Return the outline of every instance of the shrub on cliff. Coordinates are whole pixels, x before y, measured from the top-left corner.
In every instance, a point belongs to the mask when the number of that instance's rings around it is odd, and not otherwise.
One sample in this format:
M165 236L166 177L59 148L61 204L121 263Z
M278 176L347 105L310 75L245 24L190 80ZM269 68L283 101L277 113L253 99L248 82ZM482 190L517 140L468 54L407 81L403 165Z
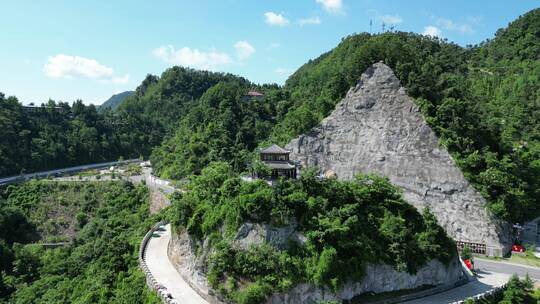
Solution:
M358 175L353 181L339 181L335 179L320 180L313 170L306 170L299 180L281 180L273 187L262 181L244 182L233 173L233 169L225 163L213 163L198 176L193 177L186 193L173 198L173 219L177 228L182 227L198 240L209 239L212 247L211 254L206 261L211 284L230 298L238 302L256 297L261 289L266 291L265 295L278 291L284 291L301 282L309 282L336 290L348 280L362 280L367 264L390 264L397 270L414 273L431 259L437 259L445 263L450 262L456 252L454 243L437 224L434 216L428 210L422 215L402 198L401 192L384 178L370 175ZM246 250L239 248L233 241L241 225L246 222L265 223L274 226L296 226L296 231L305 236L305 244L291 239L287 248L279 249L270 245L252 246Z

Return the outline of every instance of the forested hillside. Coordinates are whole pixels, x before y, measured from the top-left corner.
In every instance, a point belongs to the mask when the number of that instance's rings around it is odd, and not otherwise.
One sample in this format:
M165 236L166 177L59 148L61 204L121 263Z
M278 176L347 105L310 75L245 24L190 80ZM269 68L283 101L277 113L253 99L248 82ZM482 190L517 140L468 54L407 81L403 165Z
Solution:
M120 157L131 158L150 155L152 148L160 144L167 133L179 124L180 119L195 105L200 97L207 89L221 81L234 80L248 85L247 80L233 75L200 71L178 67L174 67L164 72L161 78L149 75L137 89L134 95L125 99L116 111L109 109L98 110L94 105L85 106L80 100L72 103L49 101L40 107L25 107L14 97L8 97L0 93L0 150L0 176L4 176L96 162L115 160Z
M6 97L0 93L0 176L12 175L49 169L117 159L121 156L128 157L139 157L139 151L132 144L131 138L122 128L120 121L109 111L99 113L94 105L85 106L81 101L76 101L71 106L67 103L50 101L41 107L23 107L15 97Z
M230 81L219 83L207 90L196 105L194 105L181 121L173 136L165 140L162 145L154 150L151 159L156 171L169 178L181 178L194 173L199 173L210 161L228 160L236 171L242 171L251 160L251 153L261 141L267 139L276 120L276 112L284 93L278 86L265 86L260 89L267 94L262 100L256 98L246 99L242 97L250 88L248 84L236 81Z
M415 273L434 258L447 265L455 261L456 251L454 242L449 238L428 209L421 214L403 199L401 191L382 177L359 175L352 181L340 181L336 179L319 179L313 170L307 172L298 180L286 179L271 187L264 181L244 182L228 163L212 163L193 179L185 193L174 197L171 214L178 232L187 231L190 235L210 284L232 302L245 304L264 303L268 296L277 292L287 292L299 283L308 283L318 286L325 286L336 292L349 280L360 282L366 275L367 264L387 264L399 271ZM240 226L245 223L269 224L273 227L291 227L303 236L295 237L282 231L271 238L260 232L264 242L260 244L252 240L258 238L250 233L251 238L243 249L238 245Z
M100 111L106 108L110 108L111 110L115 110L126 98L133 95L135 91L126 91L121 93L115 94L112 96L102 104L99 107Z
M173 130L178 126L182 117L194 107L200 97L211 87L222 81L235 81L248 85L248 81L240 77L228 74L200 71L176 66L165 71L160 78L149 74L136 91L134 95L126 99L117 109L117 113L129 135L132 144L139 149L140 154L149 155L152 149L163 141L164 136Z
M268 140L257 137L242 138L230 124L226 123L227 116L210 115L211 119L185 120L176 135L156 150L152 158L159 172L169 177L179 177L197 171L211 160L224 160L230 162L240 171L246 157L244 153L222 153L226 151L239 151L238 146L250 147L257 143L272 141L284 144L297 135L307 131L331 112L335 105L356 82L368 66L381 60L391 67L420 107L426 119L439 136L467 177L488 200L490 209L501 218L518 222L537 214L540 201L540 66L538 59L540 43L540 8L528 13L498 32L492 40L466 48L444 41L412 33L394 32L372 35L364 33L347 37L333 50L304 65L288 79L284 87L272 93L268 106L261 102L257 111L270 110L271 121L264 116L250 115L250 119L257 118L255 124L274 125ZM227 140L215 141L215 136L209 135L201 137L201 132L185 133L187 126L195 130L212 130L213 134L226 134ZM185 163L185 159L199 156L196 167ZM200 103L206 110L197 109L198 112L212 112L212 105ZM237 93L235 102L242 105Z
M242 78L233 75L200 71L178 67L170 68L159 77L148 75L132 96L127 98L115 112L96 113L95 108L77 103L61 114L51 109L35 114L26 114L13 98L1 97L0 126L5 134L0 140L0 175L17 174L24 170L29 171L115 158L150 155L157 173L169 178L181 178L198 172L212 161L228 161L236 171L245 170L254 148L272 142L283 144L314 126L332 111L335 105L358 80L367 67L381 60L391 67L420 107L427 121L439 136L467 177L488 200L490 209L501 218L517 222L538 214L540 199L540 8L526 14L495 34L494 38L474 46L462 47L446 41L411 33L389 32L373 35L364 33L348 36L334 49L305 64L288 79L283 87L273 85L257 86ZM266 94L264 99L245 100L241 96L253 88Z
M45 181L34 181L24 184L0 189L0 303L36 304L43 303L160 303L160 299L147 288L144 275L139 268L137 254L141 239L146 232L158 219L149 217L147 188L122 182L68 183ZM69 241L68 245L48 250L39 243Z

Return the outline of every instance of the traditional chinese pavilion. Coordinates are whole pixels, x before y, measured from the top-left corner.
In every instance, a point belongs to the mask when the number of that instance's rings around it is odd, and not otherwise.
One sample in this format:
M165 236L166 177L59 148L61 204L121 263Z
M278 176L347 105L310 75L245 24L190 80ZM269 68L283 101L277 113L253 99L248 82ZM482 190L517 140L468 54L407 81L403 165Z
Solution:
M286 150L282 148L277 145L273 144L273 145L265 149L260 150L260 160L267 166L271 169L271 178L276 179L280 177L284 177L296 179L297 175L297 164L289 159L290 151Z

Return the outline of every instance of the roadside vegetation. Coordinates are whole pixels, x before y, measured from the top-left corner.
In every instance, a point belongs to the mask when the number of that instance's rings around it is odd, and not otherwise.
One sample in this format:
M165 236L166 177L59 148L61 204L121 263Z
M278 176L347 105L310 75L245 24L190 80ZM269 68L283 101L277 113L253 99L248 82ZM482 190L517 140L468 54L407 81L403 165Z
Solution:
M511 277L506 286L502 291L494 295L481 300L466 299L465 304L536 304L540 302L540 289L534 289L533 281L528 277L521 279L516 275Z
M175 195L171 213L175 229L180 232L184 229L202 245L205 239L210 241L211 248L200 248L211 253L206 261L208 268L208 279L212 286L234 302L245 304L252 303L262 303L267 296L275 292L286 291L301 282L308 282L337 291L348 280L361 280L365 274L367 264L389 264L399 271L414 273L433 258L448 264L456 254L455 245L428 210L421 214L403 199L400 191L385 179L380 177L359 175L352 181L322 180L316 177L314 169L303 172L301 180L282 180L272 187L263 181L243 182L228 163L212 163L197 176L193 176L186 193ZM267 224L276 227L292 226L306 238L304 243L290 239L284 249L271 244L254 245L245 250L239 248L233 241L241 225L245 222Z
M149 217L147 189L141 185L136 187L126 182L97 182L73 183L42 181L34 181L19 185L0 188L0 303L34 304L41 303L161 303L158 297L146 287L144 274L139 269L137 257L140 241L146 232L158 219ZM62 246L50 248L43 244L57 240L69 241Z

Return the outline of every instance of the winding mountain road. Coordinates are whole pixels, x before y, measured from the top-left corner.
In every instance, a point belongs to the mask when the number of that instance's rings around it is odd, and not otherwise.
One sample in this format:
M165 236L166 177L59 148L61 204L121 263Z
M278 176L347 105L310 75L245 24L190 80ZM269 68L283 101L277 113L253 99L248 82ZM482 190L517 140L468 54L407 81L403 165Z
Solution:
M540 281L540 268L501 261L495 261L479 258L475 258L475 268L481 272L490 272L497 273L506 274L510 276L516 274L520 277L524 277L528 274L531 279L538 281Z
M162 230L156 231L148 243L145 252L145 261L150 271L158 283L165 287L167 291L177 303L186 304L209 304L197 293L191 287L176 270L172 263L170 261L167 254L167 249L171 236L171 228L169 224L164 226Z
M139 159L129 159L131 160L115 161L100 163L89 164L77 166L44 171L25 174L7 177L0 178L0 185L10 184L25 181L34 178L42 178L61 174L78 172L91 169L104 168L112 166L122 165L142 161Z

